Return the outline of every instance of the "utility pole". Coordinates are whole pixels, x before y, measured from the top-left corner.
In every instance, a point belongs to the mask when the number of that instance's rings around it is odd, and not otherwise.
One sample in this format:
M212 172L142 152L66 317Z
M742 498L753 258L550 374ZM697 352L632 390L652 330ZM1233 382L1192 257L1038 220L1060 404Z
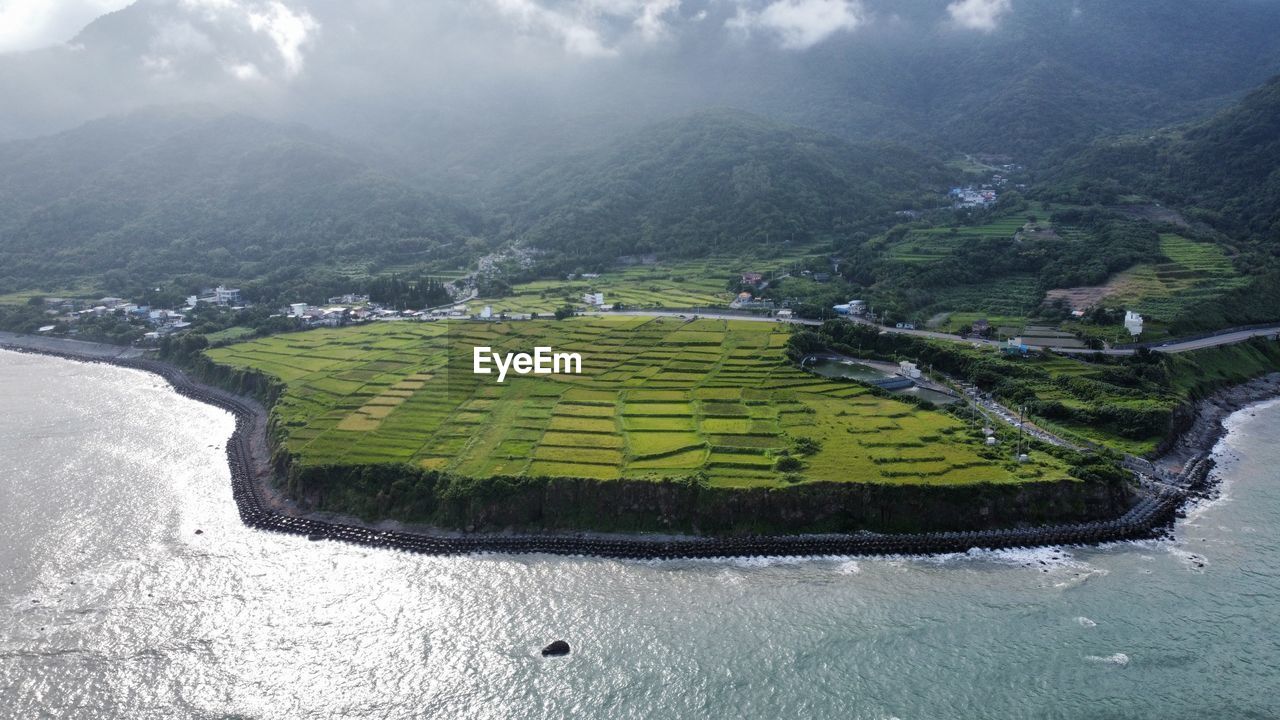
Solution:
M1024 418L1025 414L1025 404L1020 404L1019 409L1019 428L1018 447L1016 459L1020 460L1022 455L1023 440L1023 436L1025 429L1025 422Z

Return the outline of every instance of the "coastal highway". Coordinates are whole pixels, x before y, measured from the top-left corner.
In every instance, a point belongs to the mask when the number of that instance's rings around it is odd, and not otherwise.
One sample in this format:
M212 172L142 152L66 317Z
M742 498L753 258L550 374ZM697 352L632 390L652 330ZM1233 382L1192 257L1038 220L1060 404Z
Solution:
M1239 343L1257 337L1280 335L1280 325L1242 330L1227 330L1205 337L1169 341L1164 343L1150 346L1153 351L1176 353ZM625 310L581 313L588 315L621 315L659 317L702 318L797 324L811 326L821 326L822 320L798 319L780 320L774 317L688 310ZM1001 341L961 337L957 335L920 329L907 329L875 325L866 320L846 317L846 320L879 328L885 332L910 335L937 340L985 345L997 347L1005 345ZM1067 354L1098 354L1122 356L1135 354L1136 350L1132 348L1116 348L1101 350L1077 348L1048 347L1052 351Z
M1167 342L1146 346L1153 351L1174 353L1183 352L1239 343L1256 337L1275 336L1280 335L1280 325L1242 330L1227 330L1208 336L1182 340L1171 340ZM1120 355L1132 355L1135 349L1109 349L1101 352L1105 354ZM1091 353L1096 351L1077 349L1051 348L1059 352Z

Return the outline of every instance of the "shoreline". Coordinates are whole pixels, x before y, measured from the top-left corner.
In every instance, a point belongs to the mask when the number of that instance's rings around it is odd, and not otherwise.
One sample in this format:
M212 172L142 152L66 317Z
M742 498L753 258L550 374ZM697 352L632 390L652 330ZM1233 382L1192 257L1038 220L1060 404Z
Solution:
M1164 533L1190 497L1204 489L1213 466L1212 449L1225 431L1222 421L1233 412L1261 400L1280 397L1280 372L1220 391L1196 404L1196 420L1154 464L1158 476L1170 481L1172 466L1181 465L1171 482L1152 484L1150 493L1114 519L1019 528L909 533L884 533L711 536L574 532L496 532L473 533L386 521L375 523L301 509L273 486L266 437L267 410L256 401L193 381L174 365L145 357L141 351L104 346L85 352L93 343L24 336L5 333L0 334L0 349L48 355L81 362L101 362L158 374L181 395L224 409L235 417L235 429L226 444L233 496L243 523L257 529L425 554L540 553L626 559L652 559L945 554L978 549L1003 549L1103 543L1156 537Z
M1212 491L1217 483L1210 478L1216 463L1212 457L1214 449L1227 432L1225 421L1231 415L1258 403L1280 398L1280 372L1273 372L1233 386L1222 388L1195 403L1195 415L1189 426L1171 442L1166 450L1150 461L1155 475L1175 484L1190 493L1203 494Z

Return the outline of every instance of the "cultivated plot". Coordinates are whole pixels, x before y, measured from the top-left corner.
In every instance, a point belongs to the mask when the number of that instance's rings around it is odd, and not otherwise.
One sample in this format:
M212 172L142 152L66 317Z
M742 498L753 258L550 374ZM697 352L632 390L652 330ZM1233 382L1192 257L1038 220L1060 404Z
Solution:
M748 487L819 481L955 484L1063 478L1066 470L1053 458L1039 457L1022 466L988 455L976 432L951 416L875 395L861 385L819 377L794 368L783 356L789 329L768 323L633 317L579 317L562 321L390 323L280 335L206 351L215 362L261 370L284 380L288 388L272 412L298 462L320 464L407 463L471 476L528 475L601 479L642 478L657 480L702 476L715 485ZM582 355L582 374L509 375L504 382L472 372L472 348L480 345L508 353L543 346Z

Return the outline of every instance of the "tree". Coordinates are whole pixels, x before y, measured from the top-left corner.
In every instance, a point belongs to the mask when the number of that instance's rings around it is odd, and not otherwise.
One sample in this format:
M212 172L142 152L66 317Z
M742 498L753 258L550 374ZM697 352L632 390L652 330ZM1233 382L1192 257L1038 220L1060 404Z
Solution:
M786 352L788 357L794 362L798 362L807 356L825 348L825 342L819 334L811 330L802 330L793 334L787 339Z

